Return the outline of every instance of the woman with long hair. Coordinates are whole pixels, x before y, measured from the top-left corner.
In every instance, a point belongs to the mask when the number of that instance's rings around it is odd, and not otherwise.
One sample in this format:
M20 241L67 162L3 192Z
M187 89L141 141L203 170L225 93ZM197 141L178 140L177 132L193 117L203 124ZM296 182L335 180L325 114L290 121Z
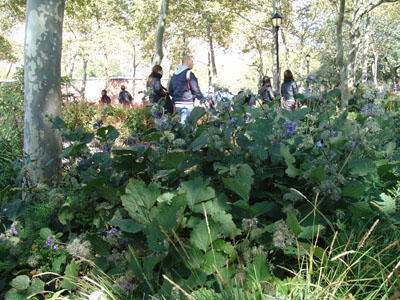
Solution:
M266 76L263 77L262 85L259 90L259 94L262 98L262 103L264 104L273 101L275 98L273 90L271 85L271 81L270 77Z
M172 114L173 112L173 104L167 92L167 90L161 83L161 79L163 74L163 70L161 66L159 65L155 65L152 70L152 72L149 76L147 80L146 87L148 88L149 92L149 98L151 103L158 103L161 98L165 98L166 102L164 107L168 113Z
M283 100L282 104L282 108L286 110L293 111L296 107L296 100L294 96L298 93L298 90L296 82L294 80L292 72L290 70L286 70L284 73L284 81L281 87L281 93Z

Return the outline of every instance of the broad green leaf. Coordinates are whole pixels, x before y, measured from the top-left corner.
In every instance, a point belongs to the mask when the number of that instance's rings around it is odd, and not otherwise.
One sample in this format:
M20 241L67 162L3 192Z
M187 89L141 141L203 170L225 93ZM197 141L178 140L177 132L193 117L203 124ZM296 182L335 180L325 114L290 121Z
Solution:
M225 260L224 256L221 252L217 252L214 250L210 250L205 254L204 259L204 263L202 267L202 270L208 275L209 275L215 272L213 265L215 266L217 270L221 269L224 265L225 264Z
M28 276L24 275L19 275L21 276L18 276L11 281L10 285L14 288L20 291L25 290L27 289L30 283L30 280Z
M106 256L110 254L111 246L110 244L98 236L92 235L93 236L88 236L88 239L94 251L98 254L103 255L101 256Z
M192 124L194 125L201 117L205 115L206 112L204 108L200 107L195 107L192 111L188 118L187 117L187 122Z
M195 179L190 181L184 182L182 182L182 188L185 192L186 197L188 205L192 208L197 203L211 199L215 197L215 190L208 186L210 180L208 179L204 181L201 177L196 177Z
M189 145L188 150L196 151L206 146L208 142L208 133L205 131L203 131L199 137L198 137Z
M300 170L294 167L295 159L295 158L290 152L288 148L289 147L281 147L280 149L280 153L282 157L283 157L288 168L286 169L286 173L289 177L293 178L299 175L300 175Z
M6 293L5 298L5 300L24 300L28 299L29 294L28 291L18 291L17 289L13 288L12 288Z
M74 212L69 203L65 203L60 209L58 213L58 218L61 224L66 225L69 221L73 220L74 216Z
M52 264L52 271L56 273L61 273L62 269L61 266L66 263L66 255L62 255L55 259Z
M233 234L234 235L235 235L236 227L235 223L233 222L232 217L230 214L226 214L225 212L221 212L211 217L213 221L220 224L221 225L220 229L224 237L229 238L231 238Z
M215 240L217 236L217 234L213 227L210 227L210 235L208 232L207 226L205 220L202 220L199 224L195 226L194 230L191 232L190 236L190 240L193 244L204 252L206 252L211 242Z
M135 222L134 220L130 219L116 219L110 221L110 224L117 226L123 231L131 233L136 233L142 230L142 225Z
M45 290L44 287L45 283L41 280L39 278L35 278L32 280L31 287L30 285L29 290L30 294L37 294L43 292Z
M308 239L312 239L312 238L317 236L318 229L320 234L325 228L325 226L317 224L316 225L306 226L301 226L301 232L298 236L299 238ZM319 225L319 229L318 227Z
M268 266L266 262L266 257L265 253L262 253L255 257L253 263L248 266L246 272L248 280L249 278L252 282L256 283L260 283L261 281L265 281L269 280L271 276L270 273Z
M296 215L290 210L288 210L287 213L287 224L288 226L292 231L295 235L295 236L299 236L302 230L297 219Z
M190 269L196 269L200 268L203 262L204 258L204 254L198 249L194 247L192 247L188 252L188 256L190 256L186 259L185 260L185 264L187 264Z
M64 120L57 116L56 115L52 121L52 129L60 129L65 128L66 124Z
M326 174L324 168L321 166L317 166L319 167L314 168L310 173L308 177L309 179L318 181L322 181L326 178Z
M129 182L126 188L126 194L122 198L123 203L137 205L142 206L149 209L155 205L157 198L160 194L159 188L154 184L150 184L148 187L143 181L139 181L132 178Z
M362 218L368 218L372 216L373 215L373 211L370 207L368 203L364 202L358 202L350 205L349 209L353 214L354 216Z
M171 152L167 154L161 159L160 164L161 167L169 169L178 169L185 160L187 158L187 154L186 153L181 151L179 152L175 151L177 152Z
M47 228L42 228L40 231L40 237L46 240L48 236L51 236L52 234L52 233L51 229Z
M153 133L153 134L145 136L144 141L145 142L159 141L162 137L163 135L160 133Z
M352 185L346 186L343 189L343 195L346 196L350 197L359 198L363 196L365 191L368 186L365 184L357 182L353 183L355 184L352 183Z
M251 185L252 185L254 181L253 177L254 173L252 169L247 165L243 165L241 166L240 166L234 178L223 178L223 182L226 188L234 192L247 202L248 201L250 197Z
M75 290L76 288L76 284L78 280L78 272L80 267L81 266L74 261L71 261L71 263L67 265L65 272L65 277L61 284L61 287L70 290Z
M350 173L353 175L360 176L364 176L376 172L377 168L373 161L371 159L367 158L361 158L363 159L354 160L349 163Z
M228 254L232 257L235 256L235 250L233 246L230 242L226 242L222 240L218 239L213 243L213 245L214 249L223 251Z
M380 201L375 202L387 215L391 215L395 213L396 213L396 200L392 197L389 195L382 193L380 195Z

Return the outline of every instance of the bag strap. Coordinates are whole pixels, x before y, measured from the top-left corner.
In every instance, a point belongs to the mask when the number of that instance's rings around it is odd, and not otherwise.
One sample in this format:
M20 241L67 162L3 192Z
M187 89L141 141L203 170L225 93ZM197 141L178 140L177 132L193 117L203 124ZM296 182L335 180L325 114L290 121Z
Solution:
M190 91L190 75L191 71L189 69L186 73L187 86Z

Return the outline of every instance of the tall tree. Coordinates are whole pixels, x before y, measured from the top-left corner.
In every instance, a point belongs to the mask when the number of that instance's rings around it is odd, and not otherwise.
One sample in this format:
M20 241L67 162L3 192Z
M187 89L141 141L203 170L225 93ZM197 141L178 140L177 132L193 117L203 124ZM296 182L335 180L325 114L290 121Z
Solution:
M61 165L59 155L61 151L61 138L53 129L49 117L54 116L59 116L61 111L60 71L62 44L62 30L64 14L65 0L28 0L26 11L25 43L24 48L24 80L25 88L24 111L24 152L29 157L26 161L31 171L31 178L33 182L37 182L55 177L59 174Z
M153 66L156 65L160 65L163 57L164 56L163 51L163 46L164 34L166 25L166 21L168 13L169 0L162 0L159 16L157 31L156 44L154 57L153 62Z

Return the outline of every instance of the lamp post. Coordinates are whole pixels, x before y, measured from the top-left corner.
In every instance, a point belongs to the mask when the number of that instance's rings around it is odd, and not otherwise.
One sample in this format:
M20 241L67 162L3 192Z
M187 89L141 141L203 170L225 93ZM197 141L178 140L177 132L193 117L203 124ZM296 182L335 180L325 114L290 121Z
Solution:
M279 54L278 35L279 28L280 26L282 21L282 17L276 12L275 13L271 19L273 25L275 29L275 35L276 55L276 63L277 67L276 71L277 71L276 77L277 81L276 87L277 89L276 91L279 95L280 85L280 75L279 58Z
M309 72L310 55L308 54L306 55L307 69L307 75L311 74Z

